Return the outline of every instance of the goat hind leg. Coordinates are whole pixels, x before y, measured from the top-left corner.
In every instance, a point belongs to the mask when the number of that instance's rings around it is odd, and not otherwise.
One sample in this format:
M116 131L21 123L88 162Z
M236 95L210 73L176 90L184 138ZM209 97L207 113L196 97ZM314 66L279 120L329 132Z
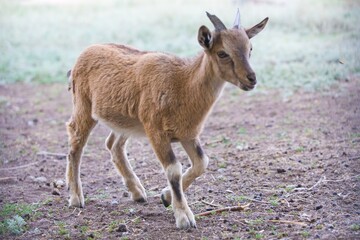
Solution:
M208 158L202 149L199 139L195 139L187 141L181 141L181 143L188 155L190 159L192 164L190 168L183 174L182 178L182 182L184 191L188 188L195 179L204 173L209 161ZM161 199L165 207L169 206L172 200L171 193L170 189L167 187L162 190Z
M127 159L126 148L127 137L123 135L116 135L115 133L111 132L106 141L106 146L110 152L112 156L112 161L120 174L123 178L124 183L130 192L133 200L139 202L146 202L147 198L145 190L140 181L132 169L132 168Z
M89 135L91 131L96 124L96 122L90 117L83 116L79 117L76 116L71 118L67 125L67 130L69 137L69 146L70 148L67 159L66 178L66 182L67 186L70 191L69 206L80 207L84 207L84 199L80 177L80 169L81 157L83 149L87 141Z

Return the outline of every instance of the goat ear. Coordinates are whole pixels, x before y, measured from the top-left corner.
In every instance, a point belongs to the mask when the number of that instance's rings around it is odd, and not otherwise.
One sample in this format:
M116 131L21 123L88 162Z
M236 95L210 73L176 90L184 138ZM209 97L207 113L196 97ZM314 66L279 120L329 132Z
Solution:
M247 36L248 34L249 39L253 37L263 30L266 25L269 18L267 17L258 24L249 29L246 30Z
M212 46L213 41L211 33L209 29L205 26L201 26L199 29L198 34L198 41L201 46L206 49L210 49Z

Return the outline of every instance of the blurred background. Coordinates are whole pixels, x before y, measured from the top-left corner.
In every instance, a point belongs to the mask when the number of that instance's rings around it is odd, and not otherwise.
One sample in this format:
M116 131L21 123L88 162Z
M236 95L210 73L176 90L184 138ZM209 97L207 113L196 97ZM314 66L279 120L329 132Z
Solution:
M170 52L183 57L195 56L201 49L197 42L197 32L201 24L213 28L204 11L216 14L229 28L233 24L237 8L240 8L242 26L251 27L266 17L271 18L265 30L253 39L253 52L251 61L259 80L259 91L277 88L290 92L300 88L308 90L316 90L328 87L332 83L360 73L360 0L225 0L221 1L211 0L157 0L153 1L139 0L108 0L100 1L78 0L14 0L10 1L0 0L0 84L20 82L31 83L42 83L67 82L66 73L73 65L78 55L90 44L111 42L131 45L139 49Z

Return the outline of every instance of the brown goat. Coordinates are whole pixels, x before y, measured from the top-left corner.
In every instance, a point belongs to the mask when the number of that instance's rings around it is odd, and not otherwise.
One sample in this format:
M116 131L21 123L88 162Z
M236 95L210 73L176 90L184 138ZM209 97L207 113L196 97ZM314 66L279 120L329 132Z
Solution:
M80 178L80 161L83 149L91 131L98 122L102 122L112 130L106 141L106 146L111 153L113 162L123 178L124 183L130 192L133 200L142 202L147 200L145 189L127 161L126 144L128 137L147 136L164 169L168 182L168 187L163 190L161 198L165 206L172 204L177 228L196 227L194 216L188 205L183 191L187 189L194 180L204 172L208 164L208 158L202 150L199 138L205 120L227 81L246 91L253 89L256 83L256 76L248 62L252 46L249 40L264 28L268 20L268 17L252 28L245 29L239 25L239 11L233 28L229 29L214 15L207 14L216 29L212 32L205 26L200 27L198 33L198 42L205 49L198 56L190 60L159 52L144 52L122 45L111 44L93 45L86 49L79 57L70 74L70 84L73 100L73 113L67 125L70 149L68 155L66 179L70 192L69 206L84 207L84 200ZM191 167L183 174L181 165L175 157L170 144L175 141L179 141L191 159Z

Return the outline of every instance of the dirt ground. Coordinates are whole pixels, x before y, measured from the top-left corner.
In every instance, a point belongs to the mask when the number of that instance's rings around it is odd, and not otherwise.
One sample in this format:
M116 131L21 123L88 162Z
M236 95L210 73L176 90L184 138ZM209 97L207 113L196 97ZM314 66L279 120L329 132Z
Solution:
M104 141L110 131L99 124L91 136L82 161L81 174L86 201L83 209L69 208L67 204L68 192L59 180L64 181L67 147L67 137L64 124L71 114L71 100L65 84L41 85L10 85L0 86L0 152L1 156L0 177L0 207L13 203L35 204L36 208L32 214L23 216L27 223L26 231L19 235L4 234L1 239L225 239L360 239L360 79L352 77L320 92L297 92L287 97L274 89L265 93L245 93L228 85L209 118L201 138L210 163L206 173L195 181L186 193L189 204L195 214L227 207L249 204L246 210L216 213L197 218L197 229L177 230L171 208L166 209L161 203L159 193L166 184L165 176L146 140L132 140L128 146L130 162L143 183L149 197L147 203L133 203L121 180L110 160L110 156L104 146ZM175 152L185 168L189 166L186 155L179 144L173 144Z

